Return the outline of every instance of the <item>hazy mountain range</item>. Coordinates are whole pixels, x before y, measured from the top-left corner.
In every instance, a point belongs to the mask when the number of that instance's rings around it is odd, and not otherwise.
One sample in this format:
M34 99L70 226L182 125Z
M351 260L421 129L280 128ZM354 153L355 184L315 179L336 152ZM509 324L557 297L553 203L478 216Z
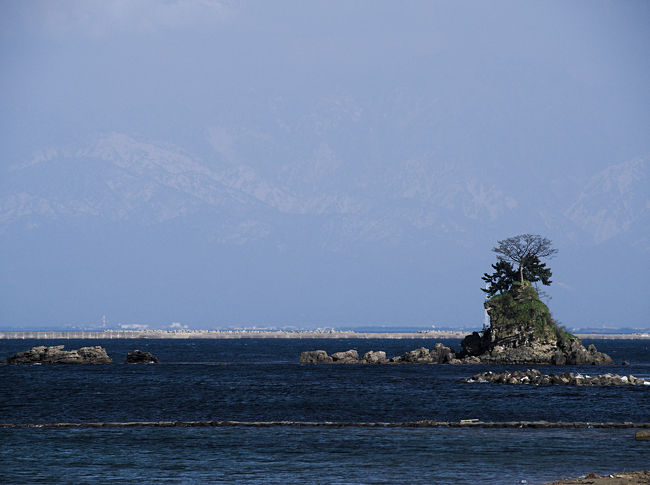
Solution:
M4 175L0 203L0 229L5 246L14 251L68 253L61 246L89 236L91 247L106 246L105 261L95 260L97 254L82 245L76 260L97 270L91 279L106 278L118 287L109 293L141 291L145 300L156 296L144 281L121 281L120 260L127 260L144 275L157 273L163 280L180 271L185 282L204 279L206 267L221 274L224 262L231 272L223 281L209 281L215 292L230 295L214 299L238 308L261 303L284 301L287 321L274 323L306 324L388 322L471 325L481 314L480 276L493 260L490 249L497 240L524 231L550 236L561 251L554 280L572 291L553 295L562 304L589 307L589 295L576 291L584 274L591 279L601 265L604 277L634 283L634 267L647 268L650 251L650 164L647 158L619 161L563 188L542 173L528 175L520 187L506 186L500 174L466 162L453 162L425 153L392 163L351 164L348 155L323 142L302 153L292 152L271 134L234 135L211 129L207 136L214 151L199 154L179 146L122 133L104 133L79 146L49 147L27 160L13 162ZM340 312L328 310L326 318L302 310L297 317L291 305L300 308L298 285L317 287L316 294L341 306ZM270 323L260 311L258 316L213 308L215 323ZM47 270L7 263L14 267L17 286L35 284L28 277L51 278L62 268ZM565 273L575 252L589 265L575 270L581 274ZM163 294L178 295L177 285L156 281ZM611 317L591 320L579 319L576 325L611 324ZM81 269L68 265L75 286L97 285L73 276ZM275 272L281 287L264 288ZM476 306L469 311L455 307L466 301ZM241 272L241 267L253 264L257 265L254 273ZM263 165L270 159L280 168L272 171ZM199 325L210 325L209 318L196 316ZM201 300L208 293L204 287L193 296ZM416 304L407 294L430 299ZM447 304L440 318L435 308Z
M617 237L625 238L629 245L650 251L650 192L650 160L641 158L617 163L587 178L572 192L563 194L563 198L554 197L553 180L534 179L535 192L547 193L549 197L537 211L530 213L526 205L528 183L517 192L499 185L499 178L480 176L480 169L423 157L406 160L376 174L370 168L357 179L341 184L347 178L335 152L325 145L315 148L312 159L293 167L286 166L273 176L266 176L251 165L204 159L177 146L140 139L124 134L110 133L82 147L53 148L40 152L31 160L11 166L4 178L0 217L2 232L35 229L52 222L65 225L87 220L117 223L132 222L148 226L175 220L189 222L198 214L214 214L214 223L206 227L212 241L238 244L277 237L279 229L273 219L306 216L320 216L323 223L317 225L323 248L335 250L339 245L377 241L394 242L415 241L422 230L430 237L447 233L464 234L476 227L511 218L547 231L565 230L574 239L580 232L583 243L599 244Z

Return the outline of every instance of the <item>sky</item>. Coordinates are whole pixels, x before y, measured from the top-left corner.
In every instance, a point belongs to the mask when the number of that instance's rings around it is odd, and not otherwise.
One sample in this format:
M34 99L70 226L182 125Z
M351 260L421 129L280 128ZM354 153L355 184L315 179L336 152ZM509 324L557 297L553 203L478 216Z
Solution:
M644 276L650 268L650 3L643 1L459 1L152 1L0 1L0 240L4 248L0 329L100 325L105 314L111 324L162 327L177 323L199 329L227 326L442 326L472 328L483 323L481 276L495 259L491 250L497 240L525 232L551 237L558 249L548 303L556 319L569 327L649 327L650 291Z

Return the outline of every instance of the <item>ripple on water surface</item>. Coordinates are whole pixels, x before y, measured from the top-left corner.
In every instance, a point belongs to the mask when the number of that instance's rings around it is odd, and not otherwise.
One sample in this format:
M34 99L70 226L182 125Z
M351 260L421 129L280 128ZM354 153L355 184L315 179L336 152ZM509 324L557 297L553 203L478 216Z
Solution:
M59 479L70 482L122 480L128 482L141 481L260 483L307 483L324 482L337 484L360 483L453 483L464 484L487 483L538 483L589 472L607 473L650 466L646 444L635 441L633 430L517 430L376 428L314 429L289 427L277 428L152 428L60 430L0 430L3 443L11 443L3 452L3 477L14 483Z

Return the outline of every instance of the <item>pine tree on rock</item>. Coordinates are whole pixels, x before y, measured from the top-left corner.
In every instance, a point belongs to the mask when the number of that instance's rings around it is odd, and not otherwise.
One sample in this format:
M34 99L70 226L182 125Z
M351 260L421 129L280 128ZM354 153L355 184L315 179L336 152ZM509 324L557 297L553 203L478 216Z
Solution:
M501 261L509 262L518 267L519 279L523 285L524 279L524 267L534 264L536 258L539 265L541 263L540 258L551 258L558 250L553 248L550 240L539 235L521 234L504 240L497 241L497 246L492 249L497 253L497 258Z

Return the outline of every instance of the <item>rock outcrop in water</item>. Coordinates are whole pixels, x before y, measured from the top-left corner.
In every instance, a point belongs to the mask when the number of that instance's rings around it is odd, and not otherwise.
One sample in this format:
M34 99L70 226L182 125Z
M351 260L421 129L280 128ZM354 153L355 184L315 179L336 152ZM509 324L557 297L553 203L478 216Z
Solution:
M423 347L407 352L400 356L392 358L390 362L399 363L430 364L439 364L452 363L456 361L455 354L451 348L447 347L440 343L436 343L433 349L430 350L424 347Z
M369 351L364 354L363 359L364 363L375 364L383 363L387 362L386 353L383 351Z
M510 365L604 365L613 364L612 359L606 354L597 351L594 345L585 348L579 338L558 326L552 318L548 307L540 301L537 292L528 282L523 284L515 283L509 291L495 296L485 303L486 308L491 319L490 327L481 333L475 332L465 337L461 344L462 350L458 353L440 343L430 350L423 347L407 352L402 355L387 359L384 352L370 351L360 358L356 350L335 353L330 356L323 350L319 350L301 353L300 362L309 363L346 363L350 364L383 363L418 364L487 364Z
M349 350L342 352L337 352L331 355L333 362L338 363L357 363L359 360L358 352L355 350Z
M462 382L471 383L482 382L506 384L552 385L596 386L650 386L650 380L635 377L631 375L627 376L622 376L609 373L602 375L583 375L579 373L572 373L553 374L545 375L536 369L529 369L525 371L515 371L511 372L507 371L496 373L490 371L478 374L466 379L462 379Z
M300 357L300 362L305 363L332 363L333 359L328 355L326 351L322 350L316 350L312 351L301 352Z
M57 346L39 346L7 358L2 362L8 364L101 364L112 363L112 359L107 354L104 348L99 346L89 347L83 347L77 350L63 351L64 345Z
M316 350L312 351L302 352L300 356L300 362L305 363L327 363L350 364L378 364L388 362L385 351L368 351L360 358L356 350L351 350L333 353L330 357L325 350Z
M495 296L485 303L491 322L490 327L484 331L482 335L477 332L467 336L461 343L462 349L458 356L462 361L472 357L481 363L500 364L600 365L613 364L612 359L606 354L600 352L591 344L586 350L580 339L561 328L554 321L547 306L539 300L538 292L526 282L522 285L516 282L511 290Z
M132 352L128 352L125 363L128 364L158 364L159 360L156 356L148 352L136 349Z
M449 348L438 342L432 350L423 347L410 351L398 356L387 359L385 351L368 351L360 358L356 350L350 350L343 352L337 352L329 356L325 350L319 350L302 352L300 356L300 362L305 363L329 363L352 364L434 364L453 363L455 356L454 352Z

